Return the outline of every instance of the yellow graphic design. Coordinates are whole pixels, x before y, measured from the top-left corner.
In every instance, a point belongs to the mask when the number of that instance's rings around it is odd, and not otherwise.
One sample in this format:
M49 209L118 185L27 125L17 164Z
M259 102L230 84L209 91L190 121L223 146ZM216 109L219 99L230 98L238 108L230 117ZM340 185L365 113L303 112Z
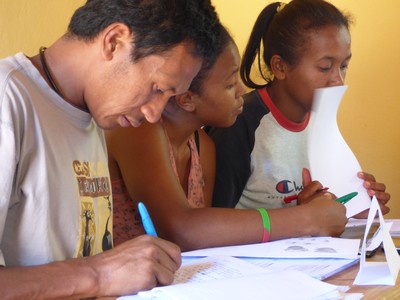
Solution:
M80 196L89 197L96 198L94 197L109 196L110 194L109 176L105 177L104 175L108 174L108 169L103 167L105 166L102 162L94 163L74 161L73 166L74 171L77 176L77 181L78 183Z
M111 196L107 196L109 197L104 197L104 198L107 202L108 215L107 220L104 226L104 232L100 227L100 234L103 234L102 239L102 244L101 246L103 251L105 251L111 249L113 245L112 242L112 233L111 235L112 229L112 209Z
M78 191L80 198L80 214L79 245L77 245L76 253L77 257L90 256L112 248L112 200L108 169L106 164L102 162L91 163L87 162L73 161L73 169L76 176Z
M81 207L82 215L81 215L83 222L81 222L83 228L81 228L82 235L81 236L81 244L83 247L81 254L83 256L90 256L94 254L94 245L95 241L96 229L94 218L95 214L94 213L93 202L81 202Z

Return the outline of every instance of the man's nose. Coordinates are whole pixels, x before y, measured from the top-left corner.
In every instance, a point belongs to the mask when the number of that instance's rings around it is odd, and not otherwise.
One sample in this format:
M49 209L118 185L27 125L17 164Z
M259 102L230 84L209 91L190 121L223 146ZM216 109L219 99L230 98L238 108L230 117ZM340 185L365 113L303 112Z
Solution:
M170 97L169 95L161 95L154 99L153 99L141 107L140 110L146 119L149 123L155 123L159 120L164 109Z

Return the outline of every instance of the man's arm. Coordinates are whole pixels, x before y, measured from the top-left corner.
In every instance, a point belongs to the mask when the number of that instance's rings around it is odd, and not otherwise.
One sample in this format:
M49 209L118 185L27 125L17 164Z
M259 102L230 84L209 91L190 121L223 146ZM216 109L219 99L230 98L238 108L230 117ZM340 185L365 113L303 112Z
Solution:
M166 285L172 283L174 274L181 264L181 259L179 247L167 241L147 235L143 235L120 245L115 248L94 256L51 263L39 266L17 267L0 267L0 287L2 299L27 299L84 298L100 296L115 296L138 293L138 291L150 289L157 285Z

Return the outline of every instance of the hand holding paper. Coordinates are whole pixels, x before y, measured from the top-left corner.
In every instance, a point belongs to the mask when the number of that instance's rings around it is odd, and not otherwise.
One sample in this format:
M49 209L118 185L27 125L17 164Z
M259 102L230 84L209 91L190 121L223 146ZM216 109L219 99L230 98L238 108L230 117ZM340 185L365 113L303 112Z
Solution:
M363 185L366 187L368 193L371 197L375 195L383 215L389 214L390 209L387 205L391 197L390 193L386 192L386 186L384 183L376 181L375 176L369 173L363 171L358 173L358 177L364 181ZM357 218L363 218L367 219L368 215L368 211L365 211L357 215Z

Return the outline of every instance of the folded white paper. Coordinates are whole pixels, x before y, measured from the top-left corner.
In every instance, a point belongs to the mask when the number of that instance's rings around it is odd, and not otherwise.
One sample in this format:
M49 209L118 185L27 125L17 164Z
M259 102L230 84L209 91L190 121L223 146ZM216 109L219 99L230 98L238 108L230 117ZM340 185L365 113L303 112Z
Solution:
M329 191L340 197L353 192L358 192L357 196L345 204L347 209L346 214L348 218L364 210L369 208L371 201L366 189L363 186L363 180L357 177L357 172L362 170L358 161L340 133L337 122L337 113L339 105L348 86L339 86L317 89L314 96L311 116L309 125L308 148L308 153L310 168L312 179L320 181L324 186L329 187Z
M360 269L354 281L353 285L395 285L400 267L400 259L384 219L377 200L374 195L371 205L361 249ZM368 234L377 212L378 212L380 225L380 231L382 238L386 258L386 262L367 262L365 256L367 238Z

